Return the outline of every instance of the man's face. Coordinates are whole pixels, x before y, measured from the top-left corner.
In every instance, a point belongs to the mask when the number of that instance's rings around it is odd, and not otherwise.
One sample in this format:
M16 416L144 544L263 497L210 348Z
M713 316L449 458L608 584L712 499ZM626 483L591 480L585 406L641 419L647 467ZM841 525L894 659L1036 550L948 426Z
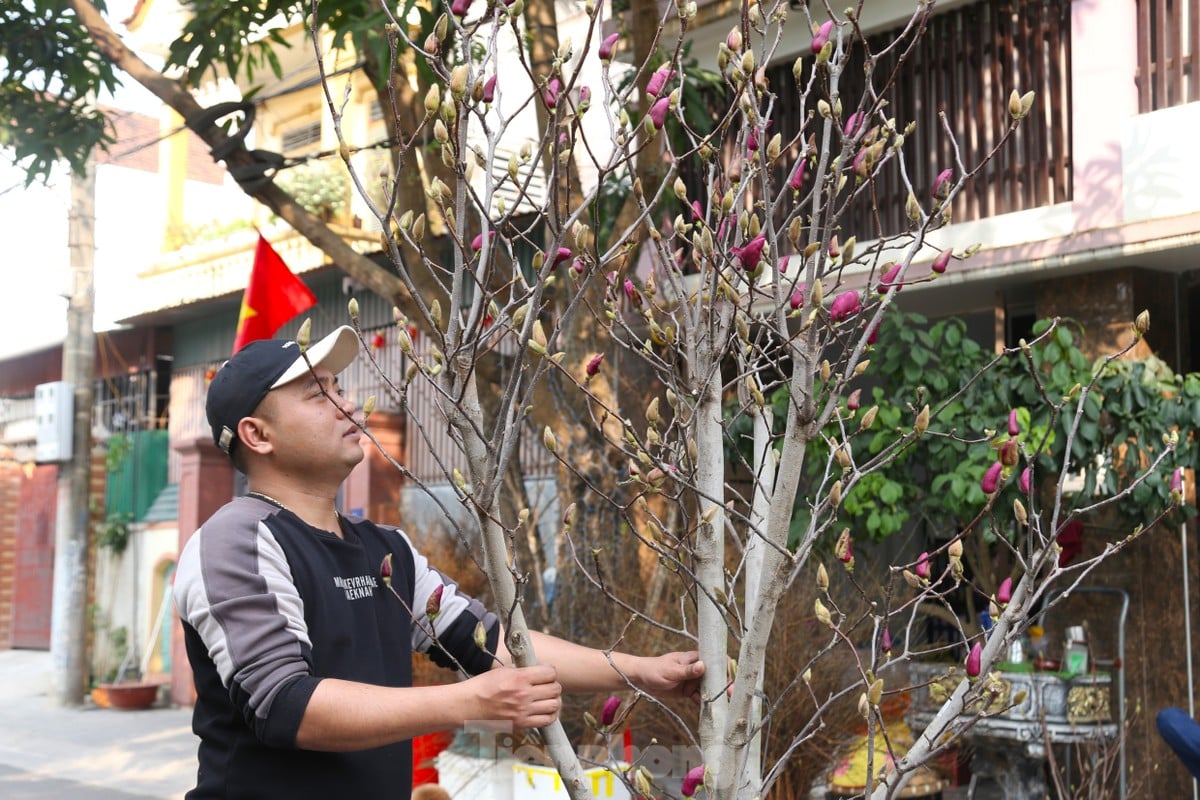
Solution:
M317 368L314 375L308 374L270 391L254 414L264 421L272 447L273 463L290 473L301 475L337 469L341 474L339 481L363 458L361 431L351 418L357 407L350 399L344 396L334 376L327 369Z

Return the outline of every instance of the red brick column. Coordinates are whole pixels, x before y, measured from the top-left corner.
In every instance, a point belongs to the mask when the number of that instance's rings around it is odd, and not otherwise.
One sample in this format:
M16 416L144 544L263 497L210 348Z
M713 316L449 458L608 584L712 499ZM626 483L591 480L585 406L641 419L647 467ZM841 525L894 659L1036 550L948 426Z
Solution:
M16 530L18 522L17 510L21 478L21 466L13 459L11 450L6 449L0 453L0 649L10 649L12 645L14 599Z
M177 442L173 446L181 455L178 516L179 554L192 535L206 519L232 497L234 481L234 469L228 457L216 448L209 437L201 437L191 441ZM172 663L171 700L182 705L194 705L195 695L192 674L188 663L181 625L176 616L171 635Z

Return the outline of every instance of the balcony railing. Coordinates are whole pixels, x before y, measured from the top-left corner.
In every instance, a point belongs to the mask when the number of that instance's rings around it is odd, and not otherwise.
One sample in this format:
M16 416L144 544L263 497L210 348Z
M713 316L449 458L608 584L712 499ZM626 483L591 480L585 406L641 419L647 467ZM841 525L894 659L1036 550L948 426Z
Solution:
M1137 0L1137 39L1138 65L1136 81L1139 92L1139 111L1144 113L1200 100L1200 0Z
M962 222L1069 201L1071 197L1071 12L1069 0L984 0L933 16L924 34L909 51L895 84L883 92L887 117L895 117L900 128L915 120L917 127L904 146L906 171L915 189L925 195L939 171L955 165L955 143L946 135L945 126L953 132L962 161L971 168L985 160L1009 127L1008 96L1013 89L1038 93L1033 112L954 203L953 221ZM905 207L907 191L894 167L883 172L872 189L849 207L842 228L861 238L892 235L908 229ZM901 48L886 49L904 30L899 27L856 42L838 88L844 108L854 108L866 90L864 66L867 52L879 54L873 70L877 90L883 77L896 69ZM794 137L809 114L816 114L816 91L802 105L794 74L792 57L768 67L769 85L778 94L773 113L773 130L781 133L786 141ZM688 161L679 165L691 197L706 197L705 179ZM782 186L795 159L780 159L787 163L776 172L774 186ZM801 85L808 82L813 60L805 57Z

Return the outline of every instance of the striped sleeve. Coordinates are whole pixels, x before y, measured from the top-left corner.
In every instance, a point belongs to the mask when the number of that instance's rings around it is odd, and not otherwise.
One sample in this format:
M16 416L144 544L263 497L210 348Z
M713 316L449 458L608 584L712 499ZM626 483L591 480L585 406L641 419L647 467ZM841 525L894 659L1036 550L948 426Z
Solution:
M396 531L412 554L414 567L414 589L412 643L414 651L427 653L440 667L463 670L474 676L492 668L499 641L499 619L477 600L461 592L454 581L430 565L404 533ZM428 612L429 600L440 585L442 591L438 612L431 618ZM481 622L486 632L486 651L479 648L475 641L476 626Z
M175 582L175 599L181 618L197 631L233 703L262 741L273 746L292 747L307 703L319 680L311 674L311 642L304 619L303 603L293 583L288 562L280 546L253 502L228 505L211 518L189 541L180 559Z

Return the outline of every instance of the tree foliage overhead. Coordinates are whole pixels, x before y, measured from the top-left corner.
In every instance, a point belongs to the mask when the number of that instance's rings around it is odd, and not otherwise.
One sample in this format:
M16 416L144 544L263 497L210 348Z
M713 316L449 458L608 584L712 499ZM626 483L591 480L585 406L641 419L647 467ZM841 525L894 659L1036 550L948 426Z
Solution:
M112 142L111 131L97 102L105 93L112 92L118 85L117 70L100 53L94 41L69 8L68 0L20 0L0 6L0 104L9 118L0 128L0 145L11 148L14 162L26 170L28 183L48 177L57 161L66 161L73 170L81 170L91 150Z

